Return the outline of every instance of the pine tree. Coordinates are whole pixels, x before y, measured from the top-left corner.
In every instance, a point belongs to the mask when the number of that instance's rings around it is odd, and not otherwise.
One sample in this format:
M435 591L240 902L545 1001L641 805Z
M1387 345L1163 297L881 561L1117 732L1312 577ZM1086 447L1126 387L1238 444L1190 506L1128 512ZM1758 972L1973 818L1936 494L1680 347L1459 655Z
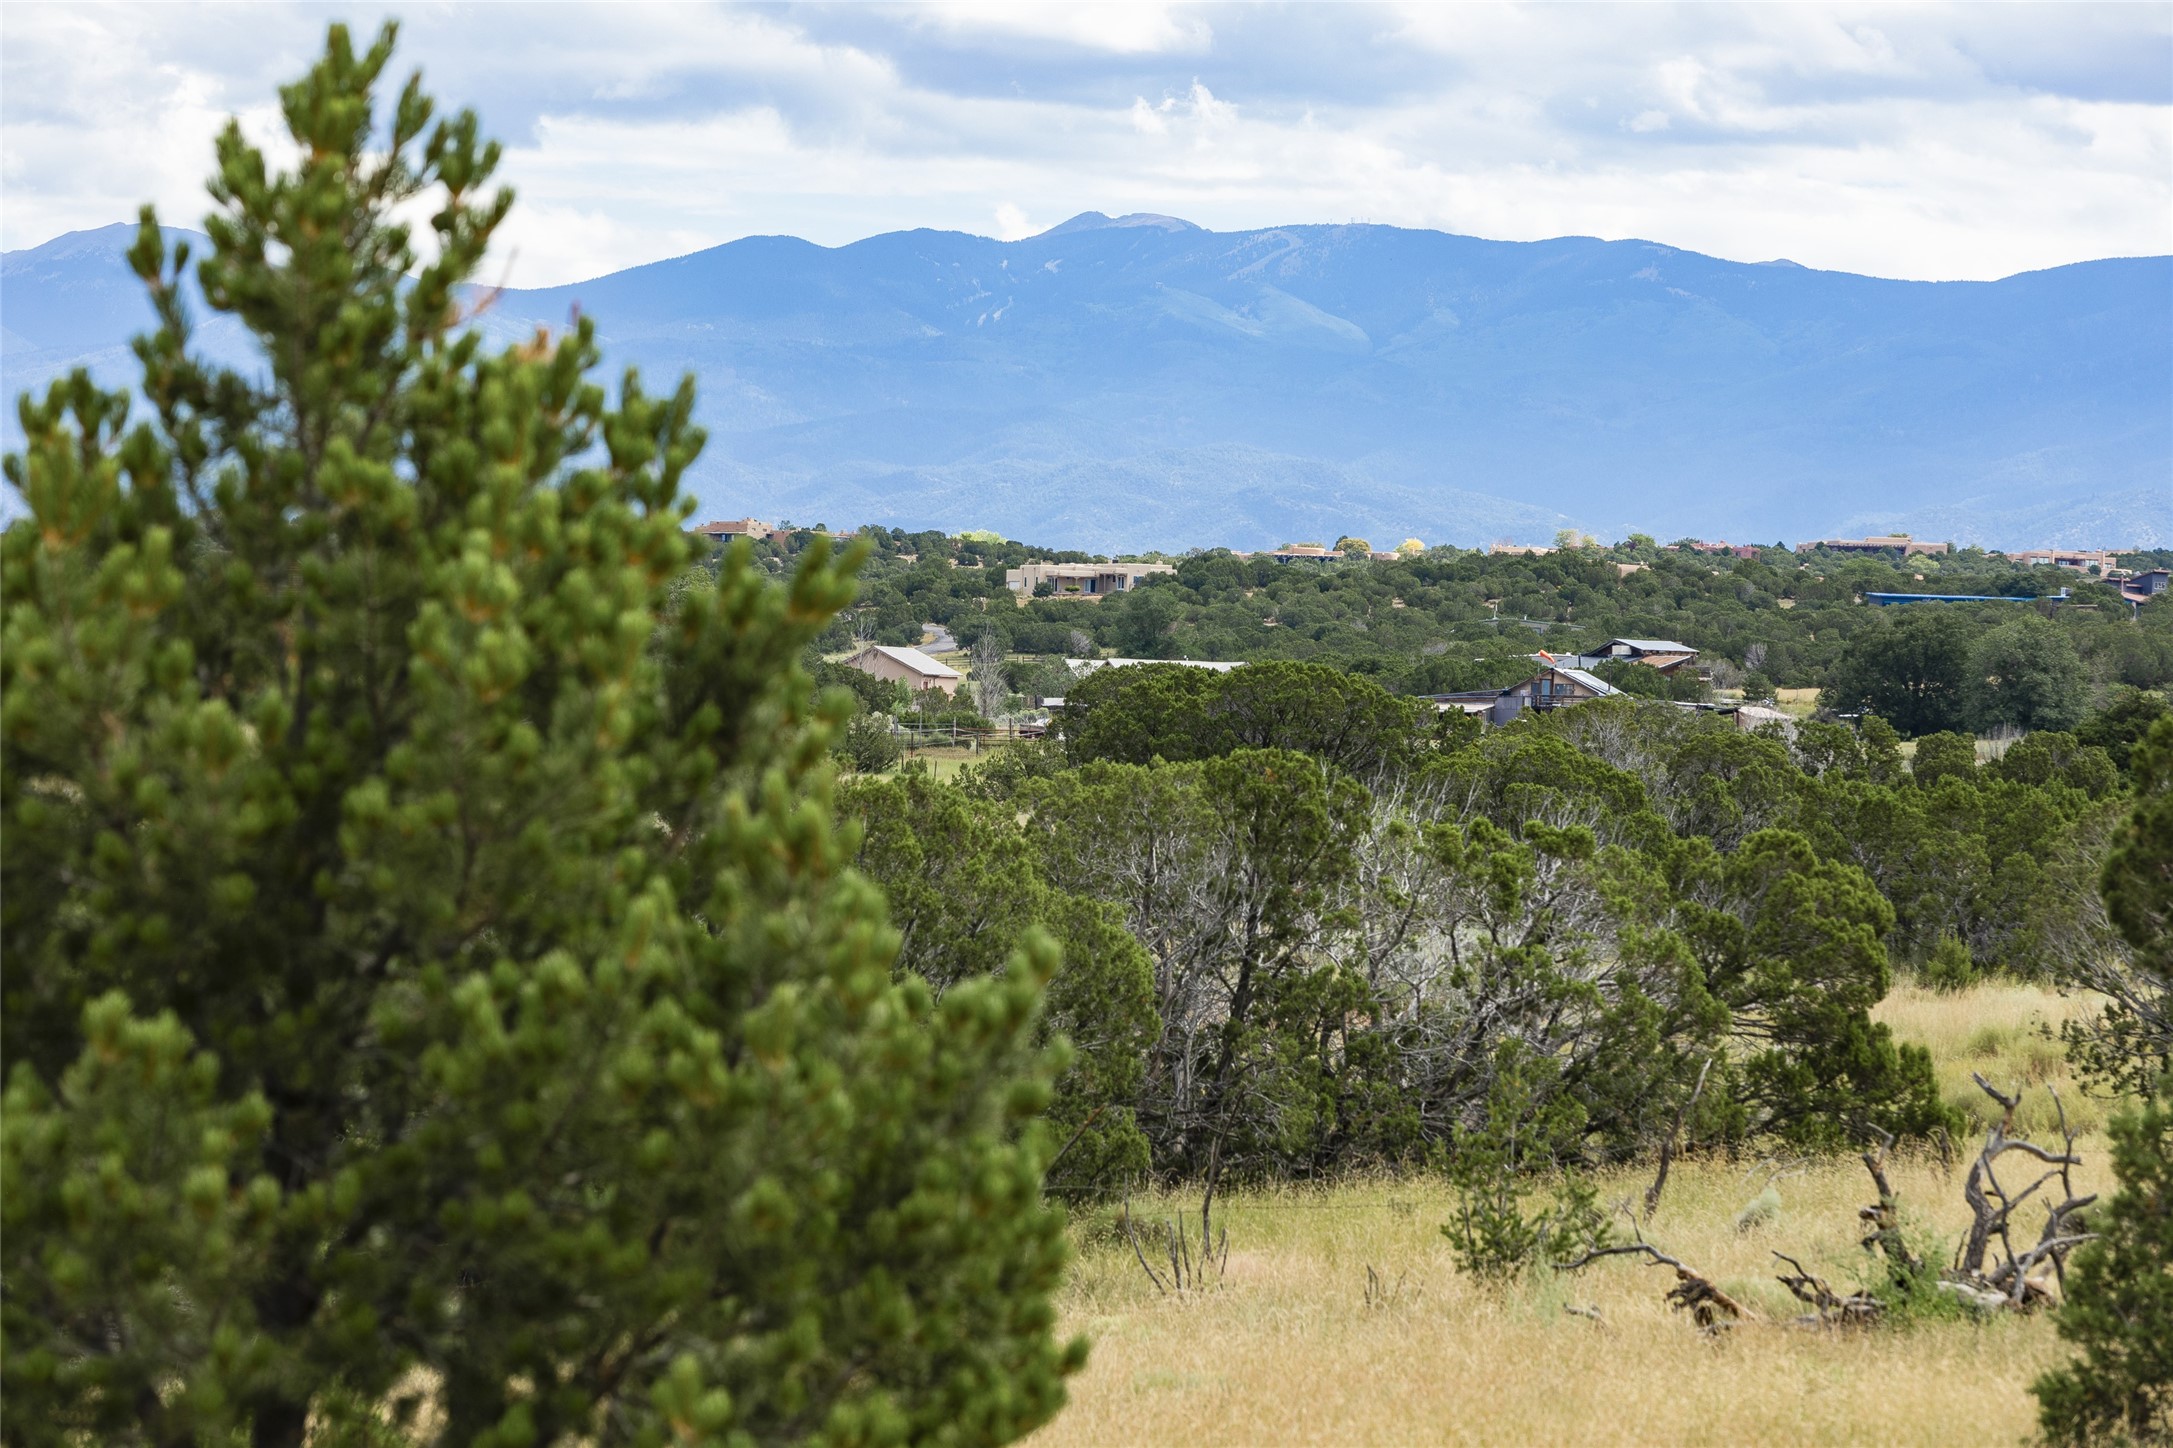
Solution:
M2084 1445L2123 1442L2157 1445L2173 1441L2173 1078L2142 1109L2116 1117L2110 1128L2113 1167L2121 1189L2088 1223L2101 1237L2078 1251L2068 1271L2068 1298L2059 1315L2059 1335L2083 1349L2077 1361L2042 1376L2035 1386L2043 1432L2052 1443Z
M2161 1074L2142 1109L2116 1118L2110 1129L2118 1193L2088 1223L2101 1237L2076 1254L2060 1319L2060 1335L2083 1348L2080 1359L2042 1377L2035 1386L2045 1436L2054 1443L2173 1443L2173 1074ZM2135 749L2136 800L2126 826L2116 836L2099 881L2108 914L2134 956L2106 1013L2114 1022L2082 1058L2115 1081L2149 1082L2149 1071L2165 1072L2172 1052L2166 982L2173 973L2173 719L2160 718Z
M1061 1053L1034 1044L1051 951L1033 936L1004 971L933 993L890 969L898 938L832 822L827 753L844 701L817 702L794 660L850 595L852 566L815 539L790 587L767 582L741 546L705 588L674 588L692 562L681 479L700 448L691 382L655 397L630 373L609 401L590 322L494 354L471 328L473 275L510 204L472 113L440 119L416 80L376 111L393 30L359 53L337 26L319 63L280 95L298 161L280 173L230 125L219 141L201 295L255 337L261 366L237 374L191 357L182 247L169 252L148 210L132 257L161 321L137 346L150 420L79 373L21 406L27 444L6 466L29 511L0 542L5 1141L0 1296L9 1443L359 1442L387 1411L414 1441L468 1444L1007 1441L1050 1417L1081 1354L1051 1336L1064 1237L1040 1199L1045 1102ZM399 217L428 216L427 262Z

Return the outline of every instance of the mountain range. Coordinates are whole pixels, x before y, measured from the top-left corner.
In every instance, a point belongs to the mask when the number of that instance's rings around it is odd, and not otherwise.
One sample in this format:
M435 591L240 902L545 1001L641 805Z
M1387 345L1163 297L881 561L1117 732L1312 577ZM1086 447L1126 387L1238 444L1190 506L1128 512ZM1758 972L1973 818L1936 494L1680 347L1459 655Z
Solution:
M1086 215L1019 242L922 229L831 248L788 237L754 237L570 286L496 292L480 324L506 342L584 314L597 320L610 372L636 366L653 388L694 372L711 443L689 478L706 516L969 529L1093 550L1268 545L1344 534L1435 542L1542 541L1562 527L1763 542L1889 531L1995 546L2173 546L2173 256L2092 261L1986 282L1917 282L1722 260L1649 242L1568 238L1519 244L1366 224L1212 232L1171 217ZM0 256L0 374L9 395L80 365L116 386L134 375L126 344L150 314L121 258L134 228L115 225ZM198 341L212 355L246 363L247 343L230 318L206 318Z

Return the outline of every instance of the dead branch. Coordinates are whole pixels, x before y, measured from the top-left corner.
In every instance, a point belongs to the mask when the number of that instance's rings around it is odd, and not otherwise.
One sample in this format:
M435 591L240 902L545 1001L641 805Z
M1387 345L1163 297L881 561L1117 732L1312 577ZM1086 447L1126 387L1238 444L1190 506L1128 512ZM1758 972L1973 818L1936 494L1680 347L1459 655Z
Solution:
M1878 1196L1877 1202L1860 1209L1859 1217L1870 1225L1871 1231L1860 1243L1866 1250L1877 1249L1883 1253L1897 1282L1914 1278L1923 1272L1923 1263L1906 1242L1900 1229L1898 1197L1884 1173L1886 1154L1895 1141L1891 1134L1874 1127L1881 1140L1877 1149L1863 1152L1862 1159L1873 1180Z
M1568 1262L1556 1264L1559 1271L1574 1271L1604 1257L1644 1254L1652 1265L1665 1265L1676 1271L1676 1286L1667 1293L1666 1300L1678 1310L1689 1310L1700 1329L1709 1333L1720 1331L1738 1320L1758 1320L1755 1311L1735 1299L1702 1274L1640 1239L1634 1243L1593 1249Z
M1366 1308L1378 1310L1395 1306L1401 1301L1407 1273L1401 1271L1392 1286L1370 1263L1366 1269L1366 1283L1363 1301Z
M2096 1201L2094 1194L2076 1194L2070 1169L2081 1162L2058 1090L2050 1088L2064 1145L2058 1152L2010 1135L2023 1094L2019 1087L2011 1096L1996 1089L1979 1073L1972 1078L2002 1108L2001 1120L1990 1128L1964 1183L1964 1197L1972 1212L1972 1225L1942 1288L1976 1305L2028 1308L2050 1300L2050 1290L2030 1274L2046 1263L2063 1287L2066 1255L2092 1236L2070 1220ZM2057 1178L2064 1200L2047 1208L2047 1217L2036 1245L2018 1252L2010 1236L2013 1210ZM2004 1188L1997 1175L1997 1161L2011 1151L2053 1167L2015 1193ZM1986 1267L1996 1241L2000 1260Z
M2019 1086L2014 1096L2005 1095L1996 1089L1981 1073L1971 1072L1972 1080L2003 1108L2003 1116L1999 1129L2002 1135L2012 1131L2015 1113L2020 1103L2021 1093Z
M1641 1253L1647 1255L1654 1265L1663 1265L1687 1271L1679 1260L1641 1241L1636 1243L1617 1245L1589 1250L1573 1260L1554 1264L1557 1271L1567 1272L1579 1270L1594 1261L1608 1257Z
M1197 1256L1180 1218L1156 1222L1147 1235L1158 1238L1156 1257L1165 1263L1167 1276L1148 1260L1137 1224L1132 1219L1128 1194L1123 1207L1122 1226L1141 1268L1163 1295L1183 1296L1220 1283L1226 1274L1229 1248L1226 1224L1215 1242L1203 1239Z
M1825 1326L1868 1326L1883 1316L1884 1306L1873 1294L1854 1293L1844 1297L1838 1294L1822 1279L1809 1272L1794 1257L1775 1251L1773 1255L1792 1269L1792 1273L1779 1275L1777 1279L1798 1299L1813 1309L1813 1315L1804 1320L1807 1324Z

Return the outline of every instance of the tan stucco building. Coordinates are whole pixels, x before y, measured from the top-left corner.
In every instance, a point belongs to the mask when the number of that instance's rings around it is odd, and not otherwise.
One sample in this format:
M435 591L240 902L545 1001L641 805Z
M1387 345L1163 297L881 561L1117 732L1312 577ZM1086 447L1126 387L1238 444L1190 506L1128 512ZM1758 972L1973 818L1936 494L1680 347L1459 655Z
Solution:
M901 682L914 691L938 689L953 697L964 675L915 648L870 644L846 661L848 665L888 681Z

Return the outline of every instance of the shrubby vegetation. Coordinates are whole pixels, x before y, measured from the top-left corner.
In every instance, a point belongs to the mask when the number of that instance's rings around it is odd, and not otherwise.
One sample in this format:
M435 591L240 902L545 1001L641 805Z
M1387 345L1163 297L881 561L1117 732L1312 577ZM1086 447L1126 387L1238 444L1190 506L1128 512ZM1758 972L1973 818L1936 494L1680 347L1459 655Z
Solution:
M1276 662L1222 673L1157 664L1096 671L1074 686L1060 740L1011 749L950 785L915 776L912 809L865 810L869 853L980 801L979 829L944 868L949 910L970 919L1009 917L984 899L1000 879L1103 905L1149 962L1152 985L1141 1070L1127 1093L1067 1105L1073 1120L1101 1109L1140 1131L1150 1169L1164 1180L1317 1178L1368 1165L1453 1161L1482 1140L1522 1172L1637 1155L1677 1128L1691 1146L1774 1139L1816 1148L1953 1127L1922 1053L1897 1043L1870 1018L1899 961L1950 987L1994 971L2073 983L2114 972L2141 1019L2163 1021L2163 984L2106 915L2097 868L2131 804L2108 749L2059 730L2028 734L1988 765L1960 735L1919 740L1914 771L1882 719L1743 733L1720 719L1629 699L1588 704L1496 730L1440 722L1366 678L1317 663ZM2143 1059L2117 1023L2100 1030L2108 1074ZM924 865L878 871L914 899ZM2130 751L2150 790L2155 757L2149 744ZM1116 1184L1072 1173L1068 1191ZM1493 1119L1504 1099L1520 1102L1516 1122Z
M1361 1165L1446 1159L1488 1116L1506 1078L1529 1108L1517 1151L1536 1165L1620 1157L1655 1144L1703 1074L1712 1077L1685 1126L1692 1142L1770 1137L1827 1147L1877 1129L1919 1135L1950 1123L1921 1054L1896 1043L1868 1017L1891 980L1891 961L1982 950L1984 968L2045 968L2021 943L2099 939L2091 842L2104 836L2108 761L2087 746L2039 740L2044 778L1910 778L1891 731L1810 724L1787 741L1631 700L1590 705L1489 733L1440 735L1374 684L1315 665L1282 664L1221 675L1171 666L1102 671L1081 685L1083 707L1059 744L1018 747L953 786L916 776L913 808L863 809L870 853L986 800L943 877L948 910L976 921L1021 880L1108 908L1150 962L1153 1000L1137 1086L1098 1104L1138 1125L1155 1172L1177 1178L1321 1176ZM918 859L880 872L916 899Z

